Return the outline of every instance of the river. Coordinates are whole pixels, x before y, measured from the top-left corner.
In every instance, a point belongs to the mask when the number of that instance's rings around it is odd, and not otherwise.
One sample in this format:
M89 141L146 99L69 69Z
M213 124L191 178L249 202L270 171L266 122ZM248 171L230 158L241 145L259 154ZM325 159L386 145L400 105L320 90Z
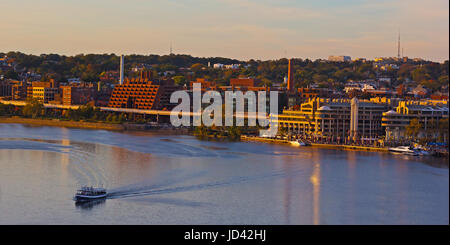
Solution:
M430 157L415 157L376 152L349 151L248 142L233 142L201 141L192 136L160 134L155 132L129 132L125 133L108 131L28 126L17 124L0 124L0 224L262 224L449 224L449 169L445 159ZM104 186L110 193L106 200L77 206L72 199L75 192L82 185Z

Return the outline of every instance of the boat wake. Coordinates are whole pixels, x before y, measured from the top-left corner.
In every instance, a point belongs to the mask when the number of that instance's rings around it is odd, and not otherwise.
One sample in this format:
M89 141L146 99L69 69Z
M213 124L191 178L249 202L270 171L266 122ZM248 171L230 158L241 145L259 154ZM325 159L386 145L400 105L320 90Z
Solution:
M110 199L126 198L166 194L194 191L204 190L207 189L224 187L232 185L243 184L251 182L264 180L272 178L281 178L289 175L291 176L302 171L298 170L294 170L287 173L284 171L278 171L265 174L249 176L238 176L223 180L197 184L180 186L168 187L166 183L155 184L151 186L143 187L134 189L130 188L126 190L113 190L109 192L107 198ZM170 182L170 186L175 183Z

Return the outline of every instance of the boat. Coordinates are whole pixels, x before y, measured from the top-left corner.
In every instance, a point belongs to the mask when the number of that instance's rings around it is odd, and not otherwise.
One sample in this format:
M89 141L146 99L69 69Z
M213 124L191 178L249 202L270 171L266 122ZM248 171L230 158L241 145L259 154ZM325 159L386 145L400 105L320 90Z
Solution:
M74 200L77 202L91 201L92 200L106 198L107 194L107 193L106 189L102 188L98 188L83 186L85 187L82 187L78 190L77 191L74 197Z
M418 153L417 154L421 156L425 156L432 155L432 152L426 149L424 146L416 144L413 149L413 150Z
M311 144L307 142L303 141L299 139L298 140L292 141L290 141L290 144L296 146L310 146Z
M419 155L417 151L412 148L408 146L400 146L396 147L392 147L387 149L391 152L404 154L409 155Z

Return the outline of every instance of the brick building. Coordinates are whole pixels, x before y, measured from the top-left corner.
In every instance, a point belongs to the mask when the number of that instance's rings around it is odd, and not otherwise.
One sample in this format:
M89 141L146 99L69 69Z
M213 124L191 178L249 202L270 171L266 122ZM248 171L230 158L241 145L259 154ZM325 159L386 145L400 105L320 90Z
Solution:
M245 87L254 87L255 85L255 80L251 78L234 78L230 79L230 86Z
M179 88L174 85L173 80L151 81L141 76L140 78L126 78L123 84L120 84L115 86L107 107L120 108L147 109L163 110L164 109L170 110L174 105L170 105L170 94Z
M62 104L65 105L83 105L95 100L96 92L94 87L86 87L66 86L61 86L60 89L62 93L61 100L62 98Z

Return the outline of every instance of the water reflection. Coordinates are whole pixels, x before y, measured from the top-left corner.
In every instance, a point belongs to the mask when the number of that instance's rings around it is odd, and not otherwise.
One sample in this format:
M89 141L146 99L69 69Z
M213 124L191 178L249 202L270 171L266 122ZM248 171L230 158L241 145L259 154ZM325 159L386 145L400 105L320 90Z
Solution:
M373 152L344 151L241 142L213 142L199 141L192 137L143 134L130 134L92 130L87 131L61 128L27 128L20 126L0 125L0 211L0 224L29 223L54 224L282 224L448 224L448 192L449 177L448 168L436 168L426 164L425 158L409 157ZM80 185L103 185L111 195L106 206L106 200L75 204L69 199ZM445 162L435 158L427 158L435 164ZM79 210L88 211L88 215L80 215Z
M314 154L313 172L310 178L310 181L313 186L313 193L312 191L313 197L313 224L315 225L319 225L320 223L320 189L321 177L320 172L321 170L320 159L318 154Z
M95 207L99 207L105 205L106 199L96 199L98 200L85 201L75 202L75 207L84 210L89 211L93 209Z

